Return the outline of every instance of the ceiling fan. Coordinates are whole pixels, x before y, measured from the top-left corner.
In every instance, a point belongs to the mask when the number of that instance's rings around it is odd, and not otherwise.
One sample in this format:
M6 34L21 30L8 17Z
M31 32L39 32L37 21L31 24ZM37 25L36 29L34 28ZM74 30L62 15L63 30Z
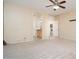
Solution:
M58 2L58 0L52 1L54 0L48 0L54 4L55 5L50 5L45 7L49 7L53 6L54 10L54 11L58 9L59 8L63 8L63 9L67 8L61 5L62 4L67 2L65 1Z

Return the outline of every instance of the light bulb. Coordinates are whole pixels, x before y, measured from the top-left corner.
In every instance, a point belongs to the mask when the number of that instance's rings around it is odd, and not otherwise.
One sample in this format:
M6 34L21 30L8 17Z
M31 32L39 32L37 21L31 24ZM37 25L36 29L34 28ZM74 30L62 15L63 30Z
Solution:
M56 5L52 7L55 9L58 9L60 7Z

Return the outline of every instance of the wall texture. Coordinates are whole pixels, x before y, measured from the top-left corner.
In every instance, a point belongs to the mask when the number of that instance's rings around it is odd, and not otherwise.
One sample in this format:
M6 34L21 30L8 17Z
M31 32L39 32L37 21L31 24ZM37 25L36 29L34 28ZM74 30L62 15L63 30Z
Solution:
M8 4L4 4L4 40L8 42L6 43L14 43L25 42L33 40L33 29L32 31L33 27L33 18L32 11L29 11L32 9L27 9L23 7L16 5Z
M75 13L77 12L73 11L69 11L71 12L67 12L67 13L56 16L56 20L57 18L59 21L59 32L58 30L59 34L59 37L65 39L75 40L76 38L76 22L74 21L75 22L71 22L68 20L76 19L76 14Z

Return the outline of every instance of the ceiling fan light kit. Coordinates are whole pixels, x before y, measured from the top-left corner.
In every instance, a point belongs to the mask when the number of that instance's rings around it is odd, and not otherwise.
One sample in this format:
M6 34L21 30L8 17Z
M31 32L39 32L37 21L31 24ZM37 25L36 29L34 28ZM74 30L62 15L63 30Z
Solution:
M47 6L45 7L49 7L53 6L54 11L60 8L64 9L67 8L61 5L62 4L67 2L65 1L58 2L58 0L52 1L54 0L48 0L54 4L52 5Z
M55 5L52 7L55 9L59 9L59 6Z

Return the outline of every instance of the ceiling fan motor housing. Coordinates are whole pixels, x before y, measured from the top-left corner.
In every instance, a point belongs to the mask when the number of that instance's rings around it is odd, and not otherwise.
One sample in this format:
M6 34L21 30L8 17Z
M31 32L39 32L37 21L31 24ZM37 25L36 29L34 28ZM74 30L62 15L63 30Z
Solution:
M55 1L51 0L48 0L54 4L55 5L50 5L45 7L49 7L53 6L54 10L58 9L59 7L63 9L67 8L63 6L60 5L67 2L65 1L58 2L58 0L53 0Z

